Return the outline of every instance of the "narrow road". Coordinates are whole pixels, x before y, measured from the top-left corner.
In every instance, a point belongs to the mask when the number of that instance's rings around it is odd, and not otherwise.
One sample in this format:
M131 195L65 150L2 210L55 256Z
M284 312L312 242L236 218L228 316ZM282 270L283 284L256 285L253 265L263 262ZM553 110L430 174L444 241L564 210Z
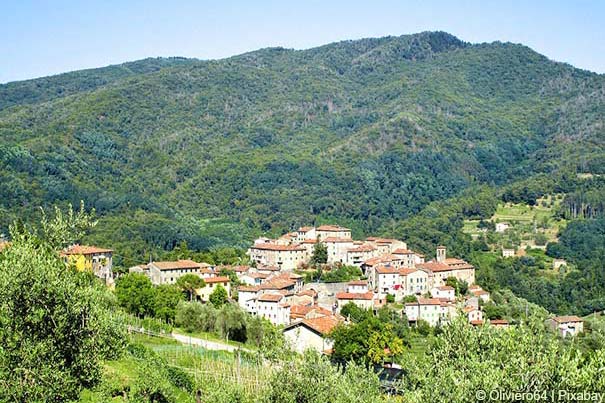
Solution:
M216 341L205 340L191 336L176 333L172 333L172 338L180 343L189 345L200 346L208 350L222 350L232 352L239 350L249 352L251 352L251 350Z

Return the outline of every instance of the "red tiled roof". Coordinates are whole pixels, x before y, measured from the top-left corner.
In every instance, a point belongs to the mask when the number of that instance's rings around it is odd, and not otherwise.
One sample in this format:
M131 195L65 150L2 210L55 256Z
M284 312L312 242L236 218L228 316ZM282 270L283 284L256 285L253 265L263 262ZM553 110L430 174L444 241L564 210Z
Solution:
M510 323L506 320L502 319L492 319L494 320L490 320L490 324L495 325L507 325Z
M87 255L105 253L110 253L114 252L111 249L101 248L94 246L82 245L76 244L69 247L61 253L64 255Z
M274 279L269 280L260 286L262 290L263 289L272 289L276 290L288 288L292 287L297 283L293 282L295 281L278 278L274 278Z
M443 291L453 291L456 289L453 287L449 286L445 285L447 286L440 286L436 287L438 290Z
M300 242L303 244L313 244L317 243L317 239L307 239Z
M441 303L440 299L436 298L423 298L419 297L421 298L417 298L417 303L420 305L441 305Z
M373 299L374 296L373 292L361 293L357 293L341 292L336 294L336 298L338 299L345 300L369 300Z
M350 238L344 238L332 237L328 237L324 239L323 238L322 242L327 243L351 243L354 241Z
M384 266L380 266L375 269L376 273L381 274L398 274L399 272L399 270L395 268L391 267Z
M264 243L260 244L254 244L251 248L251 249L255 249L275 251L302 251L306 250L306 249L299 245L282 245L271 243Z
M364 286L362 285L367 285L367 280L354 280L356 281L351 281L346 284L351 285L359 285Z
M413 254L416 252L406 249L402 248L398 248L393 251L392 254L400 254L405 255L409 254Z
M582 320L580 317L573 315L569 315L565 316L558 316L551 318L558 323L577 322L583 322L583 318Z
M470 324L474 326L484 325L482 324L484 324L482 320L472 320L474 321L470 321Z
M474 267L464 260L455 258L445 258L444 263L452 268L457 269L470 269L474 268Z
M257 298L257 301L266 302L277 302L281 301L284 297L284 296L280 294L276 294L266 293L268 294L263 294Z
M430 271L435 272L451 271L454 269L449 266L443 263L438 262L434 261L430 261L432 262L423 263L415 265L419 268L430 270Z
M401 268L403 269L399 269L399 274L403 276L406 276L419 270L420 269L410 268Z
M167 270L188 269L199 269L203 267L203 265L199 263L195 262L191 260L180 260L176 261L170 261L152 262L151 264L155 265L159 270Z
M303 226L298 229L298 232L305 233L310 231L314 228L313 227L307 226Z
M335 316L331 315L329 316L325 316L311 319L307 319L303 320L303 323L315 330L321 334L324 335L328 334L338 325L339 321Z
M360 246L350 249L348 249L348 252L370 252L376 250L376 249L374 246L370 245L360 245Z
M238 292L258 292L260 288L255 286L248 286L242 285L237 288Z
M205 283L209 284L214 283L227 283L230 281L229 277L222 276L218 276L216 277L212 277L204 278Z
M317 297L317 293L315 290L311 289L306 289L308 290L303 290L297 293L296 295L301 296L310 296L314 298L316 295Z
M350 231L350 229L336 225L322 225L317 228L318 231L331 232L335 232Z

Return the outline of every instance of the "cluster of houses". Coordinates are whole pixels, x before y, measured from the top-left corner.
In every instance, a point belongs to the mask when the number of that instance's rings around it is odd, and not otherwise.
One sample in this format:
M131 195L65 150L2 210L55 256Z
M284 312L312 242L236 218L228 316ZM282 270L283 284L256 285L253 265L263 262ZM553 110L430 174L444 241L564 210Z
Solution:
M230 297L237 297L237 302L243 310L266 319L278 326L282 326L285 337L298 352L311 347L323 353L332 349L332 342L328 336L337 325L349 320L341 315L341 309L350 302L364 309L378 309L389 300L402 304L404 314L412 325L425 322L432 326L445 325L461 314L474 326L488 325L506 328L510 324L505 320L484 320L480 302L488 302L491 295L475 283L475 268L464 260L447 256L447 249L443 246L437 247L435 259L426 261L424 255L409 249L404 241L387 238L369 237L364 240L352 240L350 229L336 225L323 225L316 227L304 227L275 239L263 238L256 239L248 251L251 265L220 267L188 260L150 262L130 268L128 272L146 274L154 285L175 284L182 275L193 274L203 279L206 285L196 291L197 297L202 302L208 301L211 293L219 286L224 287ZM307 268L317 244L323 244L327 252L327 270L331 266L346 265L359 267L365 279L351 281L343 285L340 292L321 294L323 303L319 303L319 291L311 285L303 286L303 277L298 272ZM61 252L62 258L80 270L89 270L109 284L113 283L112 250L90 246L74 245ZM547 325L564 336L575 335L583 331L583 322L579 317L550 318ZM233 271L238 277L237 293L232 292L230 278L220 274L224 268ZM468 284L468 294L464 296L457 295L450 279L456 279L456 284Z
M215 267L207 263L198 263L188 259L173 261L162 261L156 262L152 261L147 264L135 266L129 268L129 273L140 273L145 275L150 278L153 285L176 284L179 278L190 273L204 279L205 286L200 288L195 291L198 299L203 302L208 302L211 293L218 287L221 286L226 290L228 295L231 295L230 277L225 276L221 276L219 270Z

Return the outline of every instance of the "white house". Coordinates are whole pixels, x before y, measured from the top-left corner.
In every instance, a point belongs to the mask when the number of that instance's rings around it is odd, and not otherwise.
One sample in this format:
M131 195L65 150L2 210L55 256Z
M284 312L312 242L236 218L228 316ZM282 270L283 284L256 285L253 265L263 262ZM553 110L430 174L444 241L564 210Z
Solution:
M316 228L316 238L320 241L322 241L329 237L342 238L351 238L351 230L348 228L342 227L338 225L322 225Z
M385 298L387 294L397 295L400 286L399 275L399 270L393 267L389 266L380 266L375 268L375 280L376 278L375 288L378 294L378 298Z
M365 309L369 309L373 308L374 304L374 292L360 293L341 292L336 294L337 309L340 313L340 309L349 302L353 303L361 308Z
M347 283L347 288L349 293L367 293L368 291L368 284L366 280L354 280L356 281L351 281Z
M557 331L560 335L564 337L571 336L575 336L583 332L583 321L580 317L576 316L558 316L546 320L546 324L554 331Z
M448 286L439 286L431 289L431 296L434 298L445 299L449 301L451 301L455 300L455 291L454 287Z
M259 287L253 286L242 286L237 287L238 295L238 303L241 308L246 311L252 314L256 314L256 299L260 293Z
M256 304L257 315L267 319L275 325L288 325L290 318L290 305L285 303L285 299L284 295L275 293L266 293L257 297Z
M333 348L333 341L328 338L329 333L339 324L338 319L331 315L310 319L306 319L295 322L285 327L283 331L284 337L297 352L301 353L308 349L312 349L321 353L328 352Z
M426 321L429 325L434 326L447 321L446 310L442 308L442 303L439 299L433 298L418 298L417 302L407 303L405 305L405 313L409 322L417 322L420 320Z
M502 255L504 258L508 258L516 256L515 255L515 249L513 248L503 248L502 251Z
M400 293L401 297L409 295L418 295L427 293L429 289L431 274L430 272L416 268L404 268L399 270L399 279L401 286L401 291Z

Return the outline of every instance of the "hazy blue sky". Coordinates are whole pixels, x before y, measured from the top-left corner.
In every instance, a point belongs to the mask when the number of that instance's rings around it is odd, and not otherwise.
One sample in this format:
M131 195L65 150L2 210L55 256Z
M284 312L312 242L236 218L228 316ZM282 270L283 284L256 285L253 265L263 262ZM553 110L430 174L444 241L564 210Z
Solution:
M428 30L444 30L470 42L508 41L525 44L553 59L601 73L605 73L605 0L558 0L444 1L333 0L315 1L180 1L156 0L136 1L0 0L0 82L32 78L85 68L97 67L155 56L181 56L203 58L220 58L268 46L282 46L290 48L307 48L339 40L412 33Z

